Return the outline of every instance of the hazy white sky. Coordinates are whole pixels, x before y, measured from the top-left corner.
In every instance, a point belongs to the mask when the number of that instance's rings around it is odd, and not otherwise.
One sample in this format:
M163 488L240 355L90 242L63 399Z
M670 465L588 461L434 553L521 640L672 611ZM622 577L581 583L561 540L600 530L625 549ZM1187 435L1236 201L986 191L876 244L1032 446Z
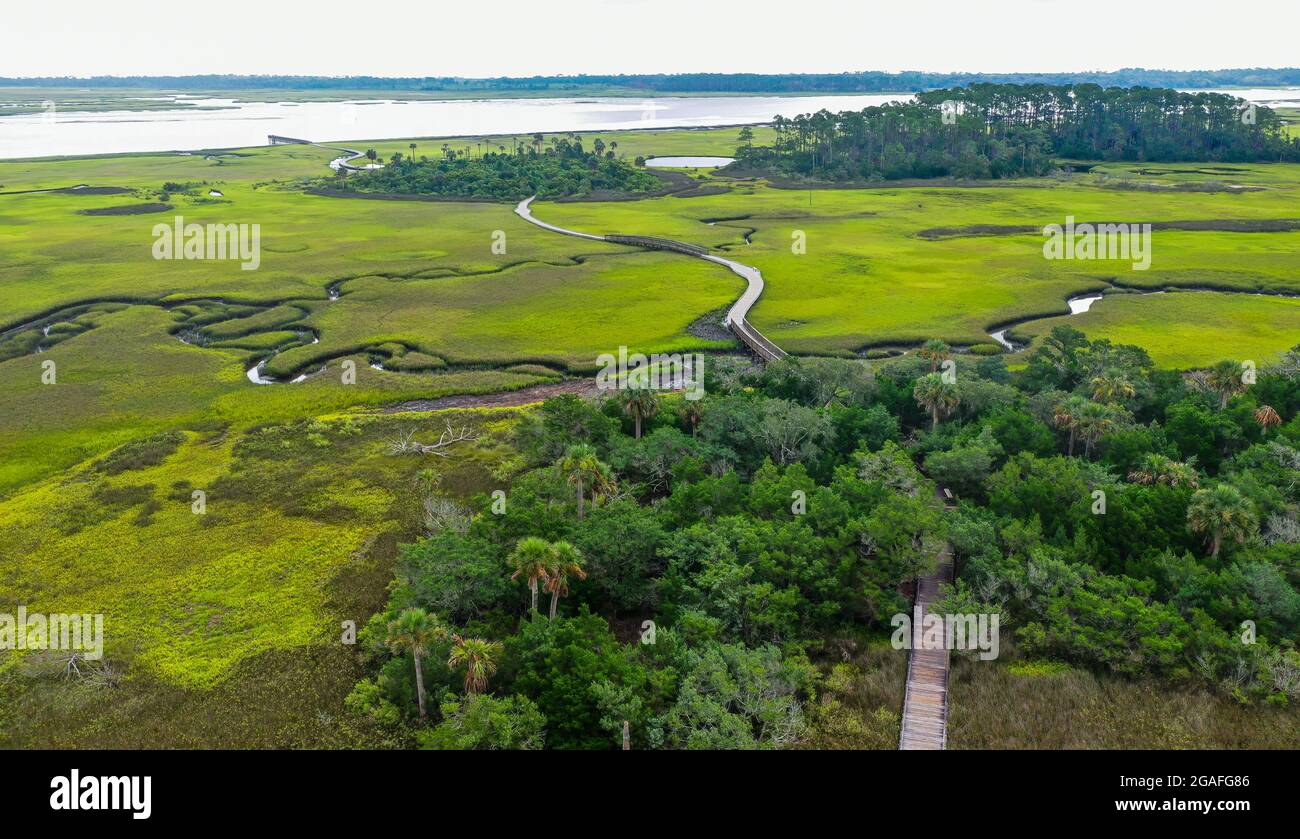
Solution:
M206 73L418 76L435 75L484 76L578 73L723 72L835 72L864 69L954 71L1063 71L1133 67L1195 69L1300 65L1300 0L1030 0L559 0L500 0L358 3L339 0L219 0L189 3L130 0L61 0L41 3L9 0L0 14L0 76Z

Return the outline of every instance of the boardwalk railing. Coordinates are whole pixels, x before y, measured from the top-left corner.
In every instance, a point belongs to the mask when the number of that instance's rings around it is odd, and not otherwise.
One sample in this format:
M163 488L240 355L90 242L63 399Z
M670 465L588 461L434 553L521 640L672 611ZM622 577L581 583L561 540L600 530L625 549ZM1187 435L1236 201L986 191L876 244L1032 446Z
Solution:
M904 702L899 748L905 750L946 749L947 708L949 673L949 651L945 644L939 649L920 649L921 632L914 625L912 635L912 649L909 656L906 692ZM952 568L950 556L945 552L937 572L919 580L916 604L923 622L931 603L938 599L940 585L949 581Z
M953 563L950 545L944 547L934 573L917 579L914 620L921 623L913 625L911 635L912 647L909 657L899 745L900 750L941 750L946 748L950 654L945 640L940 649L921 649L922 627L930 606L941 598L941 586L952 582ZM940 502L946 502L947 493L935 490Z
M662 238L643 236L616 234L606 234L605 240L614 243L636 246L648 249L672 251L695 256L703 256L709 253L708 249L697 245Z

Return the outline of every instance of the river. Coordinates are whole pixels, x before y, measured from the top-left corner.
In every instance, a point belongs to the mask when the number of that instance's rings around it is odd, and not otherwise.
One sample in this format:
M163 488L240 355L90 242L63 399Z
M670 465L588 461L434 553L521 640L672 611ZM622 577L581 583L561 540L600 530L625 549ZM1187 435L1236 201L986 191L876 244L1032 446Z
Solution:
M338 102L271 103L176 96L164 97L190 106L172 110L80 112L52 109L38 114L0 116L0 159L8 158L249 147L266 144L269 135L333 142L356 140L563 132L578 132L751 124L821 110L850 110L910 98L910 94L875 94L871 95L774 97L768 96L525 99L496 99L441 101L361 100Z
M0 159L7 158L248 147L266 144L268 134L334 142L406 138L547 132L578 132L751 124L826 109L833 111L854 110L912 97L908 93L830 96L749 96L622 98L613 97L455 100L448 101L384 99L331 102L274 103L182 95L152 96L186 105L173 110L81 112L52 109L36 114L5 116L0 105ZM1221 90L1264 105L1300 107L1300 88L1268 89Z

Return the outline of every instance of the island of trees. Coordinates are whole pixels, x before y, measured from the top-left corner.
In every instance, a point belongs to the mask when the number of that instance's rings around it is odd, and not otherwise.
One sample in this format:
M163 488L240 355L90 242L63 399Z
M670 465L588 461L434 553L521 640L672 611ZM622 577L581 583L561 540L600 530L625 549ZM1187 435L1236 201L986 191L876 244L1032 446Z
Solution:
M1093 85L978 85L919 93L915 103L896 103L837 113L827 111L774 120L778 138L770 148L743 141L737 153L739 167L824 180L861 180L948 177L975 179L1042 175L1054 168L1056 158L1091 160L1256 162L1300 160L1300 139L1287 136L1282 119L1273 111L1224 94L1180 92L1168 89L1101 87Z
M548 141L540 134L534 134L530 143L517 142L512 149L503 145L479 155L443 144L441 154L432 158L422 155L417 159L397 153L382 167L349 174L345 169L326 186L348 192L394 195L431 195L464 198L515 200L537 195L545 198L603 193L647 193L664 188L664 182L651 173L617 157L617 142L606 143L597 137L587 150L580 135L551 136ZM375 159L372 150L366 156Z

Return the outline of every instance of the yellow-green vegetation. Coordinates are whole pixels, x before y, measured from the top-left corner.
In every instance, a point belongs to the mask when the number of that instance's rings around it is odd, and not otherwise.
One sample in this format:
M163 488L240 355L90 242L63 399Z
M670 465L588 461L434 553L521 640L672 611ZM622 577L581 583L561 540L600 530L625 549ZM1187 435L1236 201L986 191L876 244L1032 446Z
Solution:
M448 419L477 430L479 438L459 445L456 460L390 453L391 442L406 430L433 443L444 420L427 415L345 415L262 426L239 434L218 425L142 438L21 490L0 503L0 541L5 559L0 600L45 612L103 613L105 635L104 658L132 701L144 701L159 688L204 692L220 687L247 661L262 658L293 668L280 654L341 645L340 620L363 622L383 598L395 545L419 533L422 494L434 490L461 497L488 489L504 451L497 442L512 420L510 412L463 412ZM0 658L0 704L30 711L60 685L57 662L45 654L29 653ZM10 729L11 742L41 742L50 735L17 714L0 714L0 731ZM109 685L95 696L94 716L112 716L126 699ZM248 742L275 743L276 731L236 732ZM161 742L181 742L197 733L193 722ZM345 693L352 670L345 668L332 686Z
M847 661L830 665L815 703L809 706L809 734L797 747L808 749L897 749L901 723L899 710L903 704L907 667L906 655L893 649L886 643L876 642Z
M1107 164L1092 172L985 187L885 186L876 190L777 190L761 183L733 182L728 193L688 198L666 197L617 206L561 202L536 206L535 213L560 225L593 232L634 231L723 249L763 271L767 289L749 319L781 347L794 352L848 354L876 344L912 346L935 335L957 345L987 342L989 330L1008 323L1067 312L1066 298L1114 285L1139 289L1210 287L1255 292L1300 293L1300 259L1294 231L1154 230L1150 269L1134 271L1131 261L1047 260L1043 255L1042 227L1067 220L1128 222L1293 220L1300 192L1300 165L1233 165L1228 172L1198 165L1149 167ZM1228 345L1249 343L1260 358L1270 358L1292 345L1300 327L1295 307L1258 301L1254 312L1267 310L1277 328L1269 338L1251 337L1250 314L1230 319ZM1223 348L1195 339L1167 363L1207 364L1220 358ZM1134 319L1129 334L1135 344L1149 324ZM1232 189L1224 180L1257 190ZM1196 323L1180 325L1194 336ZM1146 312L1130 307L1133 318Z
M1095 339L1106 338L1117 344L1132 344L1144 347L1159 365L1181 369L1200 366L1225 355L1243 359L1272 360L1280 349L1294 344L1300 334L1300 297L1281 298L1258 295L1179 291L1161 294L1115 294L1094 303L1088 311L1075 316L1051 318L1030 323L1012 330L1012 335L1044 336L1055 326L1067 324Z
M690 324L736 299L743 281L722 267L677 255L555 235L518 219L510 204L337 198L304 194L298 186L327 172L331 149L291 145L203 155L144 154L0 163L0 528L0 601L43 611L103 612L116 689L65 685L53 661L34 656L0 658L0 745L373 745L370 731L317 723L317 712L335 713L360 672L356 661L338 642L340 620L363 621L383 603L397 543L419 534L420 499L432 487L459 498L494 487L494 470L509 456L497 443L510 412L467 416L485 435L452 461L388 454L388 441L409 429L436 439L442 417L371 412L401 401L514 390L593 370L600 352L719 349L733 343L692 335ZM578 230L663 236L718 248L763 270L768 288L750 319L783 348L799 353L853 354L871 346L911 346L935 336L957 344L987 343L992 325L1064 314L1066 297L1111 286L1147 290L1209 286L1240 291L1300 292L1293 232L1156 231L1151 270L1134 272L1124 263L1046 262L1038 234L968 235L973 225L1032 226L1064 221L1275 220L1295 217L1300 166L1159 167L1107 164L1087 173L987 187L936 185L808 192L722 176L698 178L713 190L632 202L553 202L534 207L537 217ZM1070 323L1094 336L1145 346L1165 366L1199 365L1227 355L1265 363L1300 334L1297 300L1220 292L1110 296ZM897 670L871 657L833 674L816 727L823 744L887 744L896 735ZM189 223L260 225L260 265L246 272L237 260L154 260L154 227L180 215ZM621 156L732 153L738 129L594 133ZM381 155L439 153L441 142L416 139L373 143ZM245 374L259 360L268 376L302 382L257 386ZM143 214L85 215L155 203L172 209ZM1037 320L1013 328L1015 335L1040 335L1053 321ZM23 192L81 185L122 189ZM205 492L205 513L193 512L194 491ZM355 365L355 385L344 382L343 362Z
M0 165L5 190L89 184L134 189L126 194L41 193L0 195L0 330L48 315L49 337L33 327L18 335L17 355L0 351L0 380L7 396L0 431L0 492L68 466L130 438L201 418L221 419L235 426L413 398L517 388L540 381L537 368L522 373L482 368L540 362L552 368L592 369L597 355L627 343L644 352L718 345L685 332L692 320L733 300L742 282L724 270L667 255L557 236L524 222L505 204L345 199L309 196L269 181L319 175L334 153L312 146L278 146L218 157L151 155ZM245 272L237 260L153 260L153 225L172 224L178 214L188 223L260 224L262 251L259 269ZM174 211L149 215L84 216L78 210L134 204L157 195L168 182L186 188L167 192ZM279 377L334 368L292 386L255 387L244 377L245 368L279 348L265 372ZM359 369L356 386L341 386L338 366L347 354ZM414 374L372 370L369 361L396 357L389 369L437 371ZM57 386L41 384L42 361L58 365ZM121 301L86 313L69 307L101 300ZM220 200L207 196L209 186L224 193ZM203 346L183 345L174 332Z

